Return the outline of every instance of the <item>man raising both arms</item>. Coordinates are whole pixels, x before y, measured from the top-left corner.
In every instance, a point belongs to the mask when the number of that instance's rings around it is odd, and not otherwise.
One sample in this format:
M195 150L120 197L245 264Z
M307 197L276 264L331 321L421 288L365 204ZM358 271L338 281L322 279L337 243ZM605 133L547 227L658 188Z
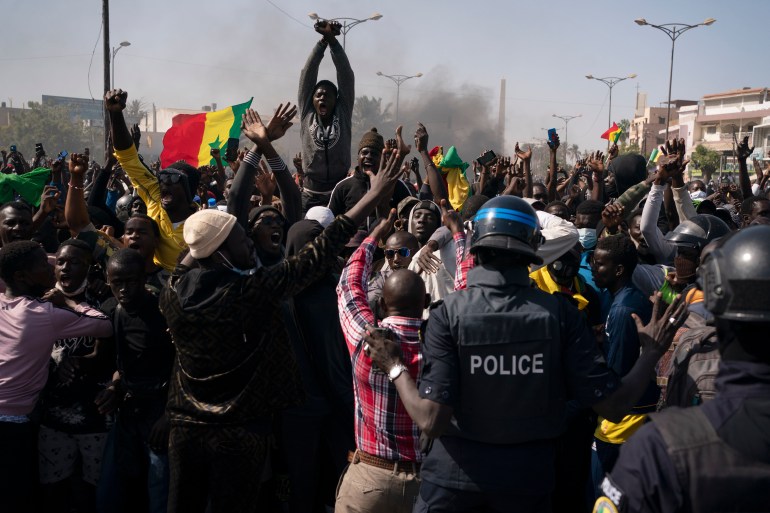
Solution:
M340 23L321 20L315 24L315 30L323 36L313 49L301 73L298 96L301 120L300 131L304 172L302 203L303 213L313 206L327 206L334 186L346 176L351 164L350 154L352 115L354 99L354 75L344 49L335 38L340 32ZM317 81L318 69L327 47L331 48L331 55L337 71L337 80L339 88L329 80Z

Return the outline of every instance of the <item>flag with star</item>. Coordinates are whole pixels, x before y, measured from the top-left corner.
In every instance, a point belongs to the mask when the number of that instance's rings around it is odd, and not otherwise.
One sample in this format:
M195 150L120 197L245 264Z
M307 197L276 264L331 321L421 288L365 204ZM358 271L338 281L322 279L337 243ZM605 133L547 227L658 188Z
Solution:
M196 114L180 114L172 117L172 126L165 134L163 140L163 150L160 157L162 167L165 168L177 161L182 160L195 167L214 164L209 152L214 148L218 148L224 158L225 148L229 138L239 138L242 118L243 113L252 105L253 97L247 102L216 111Z

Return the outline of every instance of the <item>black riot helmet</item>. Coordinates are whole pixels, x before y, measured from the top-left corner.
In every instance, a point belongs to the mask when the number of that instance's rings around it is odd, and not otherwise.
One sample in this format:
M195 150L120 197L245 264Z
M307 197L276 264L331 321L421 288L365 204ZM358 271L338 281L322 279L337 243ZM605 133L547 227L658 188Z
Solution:
M475 216L471 244L471 252L475 253L478 248L483 247L505 250L527 257L532 263L541 264L543 260L535 254L542 238L540 234L538 219L534 210L527 202L517 196L498 196L484 203Z
M717 248L706 256L698 269L699 281L704 294L704 305L715 317L735 321L770 322L770 266L766 265L770 258L770 225L757 225L742 229L719 242Z
M134 200L133 195L129 193L125 194L118 199L115 208L115 212L116 216L121 222L126 223L131 214L131 210L132 204Z
M700 253L707 244L724 236L730 233L730 229L726 223L717 217L709 214L698 214L682 222L672 231L667 234L665 239L677 245L695 249Z

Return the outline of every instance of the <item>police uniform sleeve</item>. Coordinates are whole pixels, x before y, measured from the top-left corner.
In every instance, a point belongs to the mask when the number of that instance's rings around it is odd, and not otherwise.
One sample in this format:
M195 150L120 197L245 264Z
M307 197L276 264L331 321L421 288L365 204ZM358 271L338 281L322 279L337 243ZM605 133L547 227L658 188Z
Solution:
M423 364L421 376L418 388L421 397L449 406L455 406L459 396L459 364L456 344L451 334L445 305L440 301L432 306L429 319L424 330L423 357Z
M682 510L684 499L674 466L667 452L665 444L659 432L651 422L644 426L621 447L619 458L612 471L604 480L601 485L603 496L597 502L594 511L601 511L598 507L603 501L611 501L619 512L673 512Z
M620 385L620 378L608 368L606 361L598 348L594 337L589 329L585 319L581 312L564 298L559 297L560 307L560 322L562 333L562 342L564 349L564 364L570 396L585 406L589 407L605 398L616 390Z

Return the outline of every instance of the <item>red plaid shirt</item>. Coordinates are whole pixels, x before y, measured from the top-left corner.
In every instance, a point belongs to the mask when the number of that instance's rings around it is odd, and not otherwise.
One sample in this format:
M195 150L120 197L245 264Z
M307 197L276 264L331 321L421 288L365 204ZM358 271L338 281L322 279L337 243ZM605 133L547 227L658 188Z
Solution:
M474 267L474 260L471 254L466 254L466 234L463 232L454 233L454 239L456 251L456 270L454 282L454 291L465 289L467 285L467 272Z
M369 236L352 255L342 273L337 290L340 319L342 328L352 360L355 401L355 422L356 440L358 449L388 460L421 461L422 457L419 447L419 429L409 416L398 396L396 388L389 380L386 374L373 366L372 361L362 350L363 333L367 324L376 325L376 320L367 300L367 278L370 274L376 242ZM422 318L391 316L384 319L379 325L393 331L401 346L404 362L410 375L417 381L422 365L419 336Z

